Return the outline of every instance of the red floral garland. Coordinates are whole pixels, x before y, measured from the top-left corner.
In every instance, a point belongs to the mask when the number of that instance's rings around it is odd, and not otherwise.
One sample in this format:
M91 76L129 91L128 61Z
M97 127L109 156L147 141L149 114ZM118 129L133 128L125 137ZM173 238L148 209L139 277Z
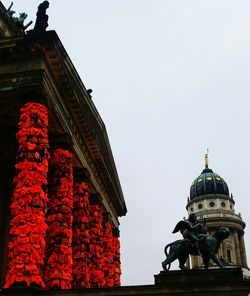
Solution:
M115 282L114 280L114 276L115 272L113 266L115 249L114 251L112 228L111 223L107 222L105 222L103 226L104 232L103 240L104 252L104 262L103 269L105 276L105 282L104 287L113 287Z
M114 249L113 261L114 279L114 286L120 286L121 284L120 278L121 274L121 270L120 253L120 243L119 238L117 234L118 233L113 234L113 251ZM117 232L117 230L112 231L115 232Z
M90 252L90 262L89 266L90 276L90 288L100 288L105 285L104 278L103 266L104 262L103 247L103 213L102 208L99 204L95 204L90 206L90 242L89 246Z
M55 288L68 289L72 288L72 222L73 218L72 214L73 204L73 180L72 155L68 150L62 149L56 149L53 153L53 157L51 157L50 166L49 202L47 220L48 227L46 241L46 265L44 277L47 289Z
M19 131L17 132L16 137L19 145L17 154L16 173L14 180L14 190L11 205L11 210L12 218L10 224L9 261L4 288L9 288L12 284L25 283L28 287L32 284L42 287L44 287L42 275L42 271L44 263L45 241L45 235L47 227L45 220L45 213L47 206L47 179L48 163L47 159L49 156L47 149L48 145L48 113L46 107L38 103L31 102L25 105L20 111Z
M89 243L89 213L90 209L89 200L89 190L87 182L74 182L74 198L73 221L73 239L72 243L73 255L73 288L90 288L90 281L89 266L90 262Z

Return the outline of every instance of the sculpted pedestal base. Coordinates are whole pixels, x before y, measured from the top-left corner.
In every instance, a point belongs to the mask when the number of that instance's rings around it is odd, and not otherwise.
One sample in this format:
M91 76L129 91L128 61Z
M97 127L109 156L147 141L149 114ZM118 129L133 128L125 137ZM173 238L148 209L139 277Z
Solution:
M241 268L227 268L223 269L211 269L205 270L201 269L197 270L181 271L177 270L171 271L161 271L160 274L154 276L155 278L155 285L183 284L188 285L192 285L196 283L203 284L207 283L208 284L216 284L225 282L230 283L235 282L239 282L243 281L243 272Z
M155 286L163 288L174 293L174 292L178 295L183 295L187 296L192 295L210 295L214 296L225 295L229 296L241 295L248 296L250 292L250 280L243 277L243 272L241 268L225 268L223 269L210 269L206 270L202 269L198 270L180 271L179 270L173 271L162 271L157 275L155 275Z

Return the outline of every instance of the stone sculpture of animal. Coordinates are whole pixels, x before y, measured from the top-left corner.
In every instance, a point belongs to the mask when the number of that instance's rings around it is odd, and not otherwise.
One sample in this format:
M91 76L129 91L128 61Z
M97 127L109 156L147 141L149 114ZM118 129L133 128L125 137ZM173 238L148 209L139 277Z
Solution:
M202 256L205 269L207 269L209 264L211 258L220 268L224 268L217 254L220 245L223 240L229 237L230 233L229 229L225 227L219 227L216 231L214 235L210 236L205 234L198 235L198 239L200 254ZM162 262L163 270L169 270L172 262L178 259L179 261L179 266L181 270L185 270L188 268L184 265L190 253L192 253L192 248L191 243L187 238L182 240L178 240L174 242L167 245L164 250L166 255L166 260ZM169 247L169 252L167 251Z

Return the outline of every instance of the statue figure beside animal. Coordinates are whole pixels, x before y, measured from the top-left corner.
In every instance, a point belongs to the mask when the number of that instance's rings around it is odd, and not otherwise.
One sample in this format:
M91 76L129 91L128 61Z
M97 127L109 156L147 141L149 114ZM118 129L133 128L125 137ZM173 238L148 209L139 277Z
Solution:
M208 269L210 259L215 263L221 268L223 268L223 265L217 255L220 245L224 239L228 238L230 234L229 228L223 227L219 227L216 231L212 236L207 234L206 220L203 224L198 222L195 215L191 214L188 219L178 222L173 232L174 233L179 231L183 234L183 239L175 241L167 245L164 250L167 258L162 262L162 266L164 270L169 270L172 262L178 259L179 261L179 266L181 270L186 270L188 269L185 265L189 255L199 255L202 257L205 269Z

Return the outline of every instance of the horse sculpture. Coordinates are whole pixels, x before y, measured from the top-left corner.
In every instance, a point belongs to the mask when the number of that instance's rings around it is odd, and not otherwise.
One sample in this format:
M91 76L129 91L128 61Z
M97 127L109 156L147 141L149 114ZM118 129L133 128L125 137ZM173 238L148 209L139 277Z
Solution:
M229 229L225 227L219 227L216 231L212 236L202 233L194 235L194 232L192 232L199 223L195 221L194 225L190 224L187 220L185 221L180 221L176 226L173 232L180 230L183 235L184 239L175 241L167 245L164 250L167 258L162 262L162 266L164 270L169 270L172 262L178 259L179 261L179 266L181 270L185 270L189 269L185 265L186 260L187 260L189 255L200 255L203 259L205 269L208 269L210 259L212 259L220 268L224 268L217 254L220 245L223 240L229 237L230 233Z

